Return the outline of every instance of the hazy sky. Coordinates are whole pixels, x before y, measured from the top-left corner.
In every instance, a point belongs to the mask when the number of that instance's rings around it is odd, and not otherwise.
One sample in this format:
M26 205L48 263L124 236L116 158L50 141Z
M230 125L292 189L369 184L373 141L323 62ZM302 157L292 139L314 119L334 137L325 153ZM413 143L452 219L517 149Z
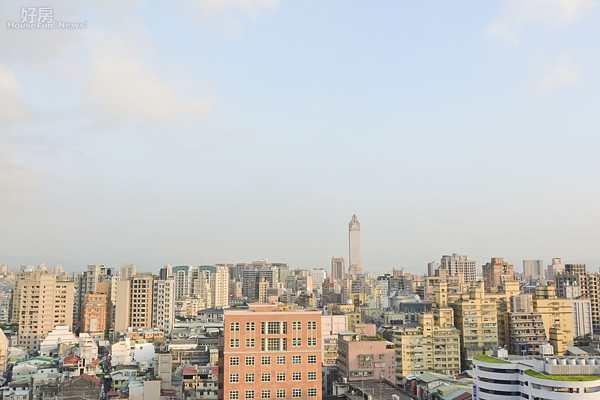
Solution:
M361 221L363 266L368 272L403 267L410 272L425 272L426 263L453 252L467 254L480 265L493 257L504 257L520 271L523 259L564 258L566 262L586 262L593 272L600 266L600 78L600 3L592 0L534 0L453 2L371 1L183 0L178 2L107 0L87 1L0 2L0 220L0 264L62 264L69 271L97 262L113 267L135 262L140 270L158 270L162 265L252 261L263 258L290 263L292 268L328 268L332 256L348 257L348 222L355 212ZM7 21L20 21L20 7L52 6L55 21L87 22L87 29L22 30L6 28Z

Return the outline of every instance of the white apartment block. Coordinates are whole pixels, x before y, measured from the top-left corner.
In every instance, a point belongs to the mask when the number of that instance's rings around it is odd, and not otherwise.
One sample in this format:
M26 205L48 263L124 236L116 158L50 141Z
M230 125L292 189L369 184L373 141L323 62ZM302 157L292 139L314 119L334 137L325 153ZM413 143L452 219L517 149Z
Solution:
M165 334L169 335L172 331L174 324L175 313L174 309L175 293L174 280L170 279L171 280L154 280L153 285L153 297L152 320L152 326L162 330Z

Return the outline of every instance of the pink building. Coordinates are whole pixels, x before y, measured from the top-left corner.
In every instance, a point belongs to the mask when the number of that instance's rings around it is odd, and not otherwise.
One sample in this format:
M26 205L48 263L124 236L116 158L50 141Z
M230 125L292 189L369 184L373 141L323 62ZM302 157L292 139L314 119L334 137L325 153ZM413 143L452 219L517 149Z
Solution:
M375 337L363 335L350 331L343 331L338 333L338 368L340 377L345 377L349 381L372 380L383 378L393 384L396 384L395 367L395 347L393 343ZM369 328L365 331L371 331Z
M222 387L218 392L218 400L269 400L273 399L290 400L322 400L322 363L321 312L314 310L279 309L275 304L249 304L249 310L228 309L224 310L224 335L219 357L220 380Z

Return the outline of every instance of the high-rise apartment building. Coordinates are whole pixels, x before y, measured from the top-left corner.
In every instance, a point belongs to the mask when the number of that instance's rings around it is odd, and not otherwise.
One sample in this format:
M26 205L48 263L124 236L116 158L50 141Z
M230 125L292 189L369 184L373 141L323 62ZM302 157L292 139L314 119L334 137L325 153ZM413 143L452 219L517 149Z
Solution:
M554 280L556 275L556 274L561 273L565 271L565 266L563 263L563 259L561 258L553 258L552 260L552 264L547 266L546 279L549 280Z
M172 268L172 272L175 283L175 295L177 300L182 300L191 294L190 291L190 283L191 281L190 276L190 272L191 266L177 266Z
M174 310L175 292L175 284L173 279L161 280L157 279L153 281L152 312L152 326L161 330L168 335L172 332L174 326L175 314Z
M12 311L12 296L13 296L11 292L6 292L4 293L0 293L0 323L6 324L10 322Z
M454 311L455 327L461 331L461 345L462 369L469 369L473 359L473 356L483 354L491 354L498 346L498 327L496 303L492 298L487 297L484 291L484 283L480 281L478 282L473 282L469 290L469 294L450 304Z
M19 324L18 346L23 347L30 351L37 350L42 336L50 332L57 326L73 326L73 282L57 281L55 276L42 272L34 272L30 273L19 273L16 280L13 301L13 321Z
M600 292L599 288L600 282L600 273L589 273L585 264L565 264L563 272L559 272L555 274L554 278L556 289L556 294L564 296L570 292L573 293L578 286L579 293L579 297L586 298L590 300L593 328L596 333L600 332Z
M592 313L591 307L591 303L589 299L571 299L572 306L573 324L573 337L576 338L584 337L593 334Z
M106 267L103 265L87 265L87 271L85 277L85 293L96 293L96 286L98 282L101 282L102 276L106 275Z
M224 266L215 266L213 271L211 271L210 279L210 283L212 292L212 299L211 303L213 308L229 308L229 269Z
M321 319L321 325L323 345L323 366L330 367L336 365L338 353L338 333L347 330L347 317L344 315L323 315Z
M436 324L433 313L419 314L419 319L417 323L407 324L402 324L394 331L393 336L395 345L396 363L396 378L399 382L411 374L418 375L427 372L438 373L448 375L456 375L460 373L460 331L451 325L451 320L449 324Z
M441 266L447 270L450 276L457 276L462 273L465 284L466 283L475 282L477 275L476 269L477 269L475 260L468 260L468 255L461 255L454 253L451 255L446 255L442 256L441 262Z
M510 311L508 313L508 337L507 344L510 354L518 355L522 356L527 355L536 355L540 354L540 345L548 345L548 339L544 328L542 314L533 311L530 295L520 295L510 297Z
M431 277L436 275L436 271L441 267L441 263L439 262L430 262L429 264L428 262L428 267L427 272L428 270L428 276L430 276Z
M535 288L535 294L533 298L533 310L542 315L543 323L549 343L553 346L555 354L565 354L567 351L567 347L573 345L573 325L572 306L571 299L556 298L555 287L551 286L539 286Z
M95 293L93 294L85 294L83 299L80 332L83 332L93 334L103 334L108 331L109 311L109 305L108 294Z
M360 225L356 215L354 214L349 224L349 265L348 274L362 274L361 248Z
M544 273L543 260L523 260L523 277L525 281L529 284L534 284L540 282L544 279Z
M344 258L338 258L332 257L331 265L332 271L331 276L334 281L336 280L343 279L345 276L345 269Z
M494 293L498 292L502 283L506 281L514 281L514 270L513 266L504 261L504 258L492 258L491 261L482 266L483 278L486 292L490 293Z
M121 267L119 274L121 280L127 280L133 278L136 274L136 266L133 264L123 264Z
M322 384L321 367L322 361L321 320L321 312L312 310L300 311L277 309L275 305L259 304L250 304L248 310L225 310L224 319L224 334L219 354L220 387L218 397L223 400L254 399L293 399L322 400Z
M117 296L115 316L115 330L120 331L125 330L129 327L136 328L152 328L153 292L153 276L148 274L144 275L139 274L129 280L121 280L117 281Z

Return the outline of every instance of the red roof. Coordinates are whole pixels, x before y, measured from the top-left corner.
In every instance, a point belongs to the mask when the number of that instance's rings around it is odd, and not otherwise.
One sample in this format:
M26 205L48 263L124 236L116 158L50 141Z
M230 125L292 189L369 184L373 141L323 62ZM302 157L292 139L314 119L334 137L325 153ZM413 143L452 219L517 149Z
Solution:
M105 395L108 397L118 397L119 395L120 394L116 391L110 391Z
M92 365L97 366L100 364L100 360L98 359L93 359L91 363Z
M64 358L63 362L66 363L71 363L78 362L80 359L80 357L76 356L72 356Z
M101 385L101 381L97 378L87 374L83 374L81 375L76 377L64 383L63 386L75 381L76 380L84 378L98 385Z
M453 400L467 400L472 398L472 395L469 393L464 393L454 398Z
M184 367L183 371L183 375L194 375L198 373L199 371L194 367Z

